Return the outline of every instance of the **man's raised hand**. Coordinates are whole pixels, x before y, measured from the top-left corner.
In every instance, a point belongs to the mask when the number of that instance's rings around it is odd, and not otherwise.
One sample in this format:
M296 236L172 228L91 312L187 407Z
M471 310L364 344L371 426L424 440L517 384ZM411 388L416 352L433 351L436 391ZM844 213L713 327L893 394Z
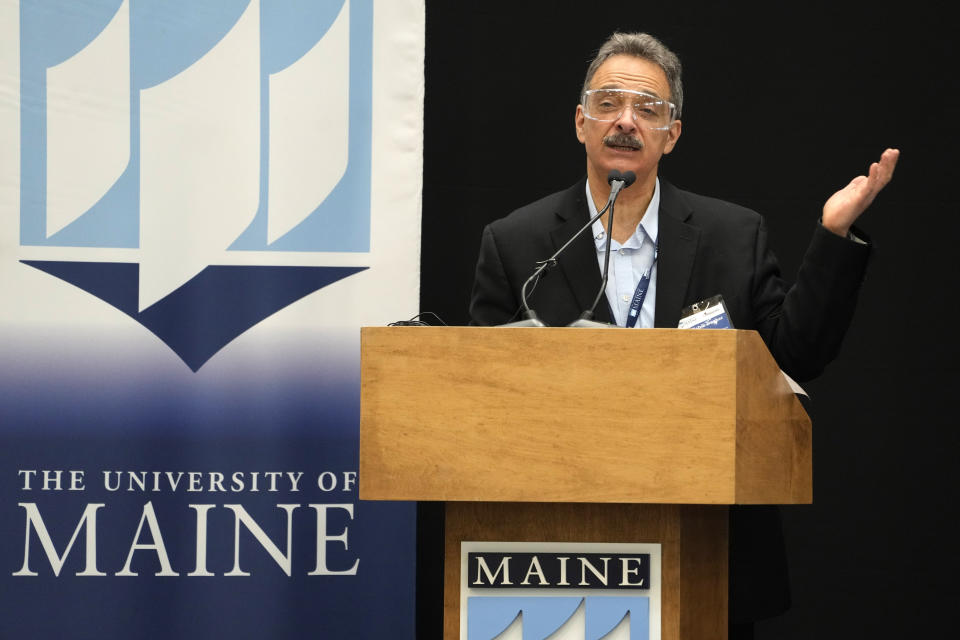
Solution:
M832 232L846 237L851 226L872 202L879 191L883 189L892 178L899 156L899 149L886 149L881 156L880 160L871 164L867 176L859 175L846 186L831 196L823 206L822 225Z

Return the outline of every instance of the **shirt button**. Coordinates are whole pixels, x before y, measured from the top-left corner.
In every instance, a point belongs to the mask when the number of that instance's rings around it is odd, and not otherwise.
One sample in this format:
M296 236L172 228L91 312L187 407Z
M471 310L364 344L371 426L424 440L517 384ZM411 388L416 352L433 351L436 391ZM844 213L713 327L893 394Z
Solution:
M630 300L630 296L629 296L625 294L623 295L622 296L622 300L623 302L627 302Z

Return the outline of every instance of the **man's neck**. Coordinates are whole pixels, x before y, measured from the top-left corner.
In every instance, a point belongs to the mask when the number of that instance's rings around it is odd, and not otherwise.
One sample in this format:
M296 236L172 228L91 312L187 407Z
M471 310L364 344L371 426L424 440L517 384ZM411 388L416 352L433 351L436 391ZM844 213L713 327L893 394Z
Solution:
M620 243L626 242L634 233L645 213L653 196L656 182L656 172L644 177L638 176L637 181L628 189L622 190L617 198L615 209L613 239ZM606 181L606 177L588 173L591 194L598 211L605 205L610 193L610 186ZM600 219L605 229L607 225L607 213Z

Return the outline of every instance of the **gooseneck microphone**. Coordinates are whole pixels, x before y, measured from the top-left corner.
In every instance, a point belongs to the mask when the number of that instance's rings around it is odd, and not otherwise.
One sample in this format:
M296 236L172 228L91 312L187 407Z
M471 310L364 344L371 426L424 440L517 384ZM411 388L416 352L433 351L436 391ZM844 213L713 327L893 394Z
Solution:
M612 227L613 204L620 191L629 186L636 180L635 174L630 171L623 173L617 170L612 170L608 173L607 180L611 187L610 195L604 207L583 226L562 246L551 256L545 260L539 261L533 273L524 283L521 290L522 315L524 319L506 324L501 326L527 326L542 327L547 325L540 320L534 310L528 304L528 288L535 285L547 269L556 266L558 256L577 238L585 231L609 209L612 215L608 223L607 251L601 295L604 289L607 277L606 270L606 265L609 261L610 243L610 238ZM597 305L596 300L590 310L581 315L581 320L590 321L585 316L589 313L592 318L592 310ZM578 326L576 322L568 326Z
M604 263L600 288L590 308L584 311L578 319L567 326L572 327L616 327L612 324L592 321L595 309L604 294L608 278L608 272L611 250L612 235L615 206L615 201L621 190L626 189L636 181L636 175L631 171L621 173L613 169L608 175L608 182L611 186L611 190L607 205L609 212L607 224Z

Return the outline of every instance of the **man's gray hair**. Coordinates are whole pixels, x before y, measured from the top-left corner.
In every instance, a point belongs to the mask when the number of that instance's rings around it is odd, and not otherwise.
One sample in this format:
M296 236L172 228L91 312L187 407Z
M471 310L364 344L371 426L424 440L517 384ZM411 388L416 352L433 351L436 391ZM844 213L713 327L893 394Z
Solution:
M598 68L610 57L618 55L627 55L642 58L656 64L662 68L666 76L670 90L670 101L676 105L675 118L680 119L683 100L683 92L681 76L681 64L678 56L656 38L646 33L626 33L616 32L602 45L588 68L580 97L590 88L590 83Z

